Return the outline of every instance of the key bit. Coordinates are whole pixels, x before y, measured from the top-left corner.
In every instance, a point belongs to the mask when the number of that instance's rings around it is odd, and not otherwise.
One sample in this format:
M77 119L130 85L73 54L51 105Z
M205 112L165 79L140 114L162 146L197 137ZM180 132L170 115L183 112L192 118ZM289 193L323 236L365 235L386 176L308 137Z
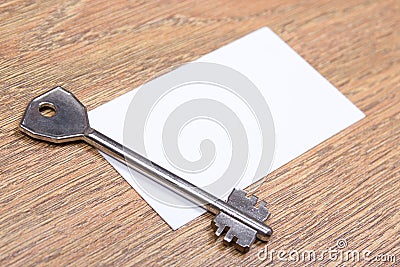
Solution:
M218 237L226 231L224 239L225 243L234 243L236 248L243 252L247 251L257 238L265 242L272 233L272 229L263 222L270 216L264 201L260 203L259 208L255 207L258 198L254 196L247 197L244 190L234 189L226 202L199 188L126 147L90 127L86 107L71 93L61 87L57 87L33 99L28 106L20 124L20 129L28 135L34 138L55 143L60 143L81 140L106 153L129 167L187 199L216 215L212 223ZM49 109L53 112L49 116L43 113L43 109Z
M219 236L226 231L224 239L225 243L235 243L235 247L242 252L247 252L256 239L257 231L246 225L234 219L221 211L214 219L212 223L213 227L216 231L216 235ZM264 201L261 202L258 208L254 207L258 199L257 197L253 195L249 197L246 196L246 191L238 189L234 189L228 198L227 203L235 207L248 216L253 218L262 223L267 219L270 213L266 207Z
M234 243L236 249L242 252L247 252L250 248L250 247L254 242L256 238L257 231L238 221L237 221L228 215L222 212L220 212L215 218L213 222L213 228L216 229L215 235L220 236L224 232L226 232L225 236L223 240L226 244Z
M234 206L242 211L249 216L254 218L262 222L266 220L269 216L270 214L267 208L265 207L266 203L263 201L261 201L258 208L255 207L256 202L257 204L258 197L257 197L253 195L249 197L246 196L246 192L243 190L238 189L234 189L228 198L227 204L228 203Z

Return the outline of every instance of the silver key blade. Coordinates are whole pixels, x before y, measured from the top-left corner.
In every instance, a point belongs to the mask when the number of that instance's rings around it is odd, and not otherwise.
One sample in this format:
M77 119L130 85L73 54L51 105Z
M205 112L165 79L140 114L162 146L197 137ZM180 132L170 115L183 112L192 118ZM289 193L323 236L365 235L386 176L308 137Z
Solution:
M215 235L220 236L223 232L227 231L223 240L227 243L234 243L236 248L237 249L243 252L247 252L258 236L263 240L265 238L258 235L256 230L248 226L224 213L220 212L213 220L213 226L216 230ZM262 223L267 219L270 214L268 210L265 206L265 201L261 202L258 208L255 205L258 199L256 196L247 197L245 190L234 189L228 198L227 203L239 210L250 217Z
M86 130L89 128L89 125L86 108L77 100L73 94L60 87L57 87L33 99L29 104L27 108L20 124L21 130L30 136L34 138L55 143L59 143L72 141L82 139ZM44 108L54 112L49 116L43 113Z

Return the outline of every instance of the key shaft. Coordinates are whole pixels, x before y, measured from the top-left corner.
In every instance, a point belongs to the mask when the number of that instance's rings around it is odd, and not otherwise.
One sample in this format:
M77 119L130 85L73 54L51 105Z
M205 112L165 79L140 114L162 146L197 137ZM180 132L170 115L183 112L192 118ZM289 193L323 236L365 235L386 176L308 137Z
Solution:
M238 209L219 199L211 194L187 181L130 149L92 128L88 128L84 135L83 140L91 145L116 159L131 168L183 197L196 204L203 207L207 210L214 214L218 214L219 212L223 212L257 231L257 237L262 240L266 240L272 233L272 229L266 225L246 215Z

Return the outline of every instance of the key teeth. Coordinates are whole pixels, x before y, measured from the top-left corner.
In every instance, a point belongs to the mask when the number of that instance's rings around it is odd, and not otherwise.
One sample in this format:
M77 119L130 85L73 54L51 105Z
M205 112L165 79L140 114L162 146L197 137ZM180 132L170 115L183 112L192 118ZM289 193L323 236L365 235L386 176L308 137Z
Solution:
M236 249L242 252L247 252L251 245L255 242L257 232L245 225L233 219L225 213L221 212L213 219L212 224L213 228L216 229L215 234L219 236L227 230L225 235L223 239L224 243L229 244L234 244Z
M234 188L232 192L228 198L228 202L229 201L231 197L231 199L236 198L242 198L242 199L246 198L253 206L257 203L258 199L258 197L254 195L247 196L247 192L245 190Z
M248 198L252 206L255 206L256 202L257 204L258 198L258 197L254 195L252 195L249 197Z
M217 235L218 237L225 231L226 227L227 226L221 225L219 225L215 223L215 219L212 224L213 224L213 227L215 230L216 237Z
M224 241L228 243L231 243L234 237L234 235L233 235L231 230L229 230L226 234L224 238Z
M270 214L269 210L265 207L266 203L266 202L262 201L264 202L261 202L258 208L256 208L259 214L259 220L263 222L267 220L270 215Z
M229 203L234 201L238 198L242 198L246 196L246 192L243 190L234 188L233 190L228 197L228 198L227 202Z
M219 226L215 232L216 235L219 236L223 233L224 229L225 228L220 227Z
M240 237L240 235L243 235L243 232L240 231L238 232L239 229L231 228L226 234L224 238L224 242L227 244L233 244L237 250L242 251L240 252L245 252L249 251L250 247L254 242L256 238L256 232L255 232L251 234Z
M251 244L245 244L241 242L241 239L238 239L235 245L235 248L240 251L243 252L248 252L250 248Z
M219 213L214 219L211 224L213 229L215 230L215 235L219 237L221 234L227 230L228 226L224 220L225 219L226 221L226 215L223 213Z
M261 201L257 208L256 206L255 206L258 200L258 197L254 195L247 197L246 192L246 191L239 189L234 189L228 198L228 203L234 206L255 219L259 220L260 222L264 222L269 216L270 214L268 210L265 206L266 205L265 201Z

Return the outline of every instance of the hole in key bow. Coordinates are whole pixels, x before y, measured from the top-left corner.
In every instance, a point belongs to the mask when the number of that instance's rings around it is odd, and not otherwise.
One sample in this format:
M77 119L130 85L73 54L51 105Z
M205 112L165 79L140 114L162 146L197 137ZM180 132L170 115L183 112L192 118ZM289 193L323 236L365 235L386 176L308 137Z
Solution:
M52 117L56 115L57 111L57 110L54 104L47 102L43 102L39 104L39 111L42 116L47 117Z

